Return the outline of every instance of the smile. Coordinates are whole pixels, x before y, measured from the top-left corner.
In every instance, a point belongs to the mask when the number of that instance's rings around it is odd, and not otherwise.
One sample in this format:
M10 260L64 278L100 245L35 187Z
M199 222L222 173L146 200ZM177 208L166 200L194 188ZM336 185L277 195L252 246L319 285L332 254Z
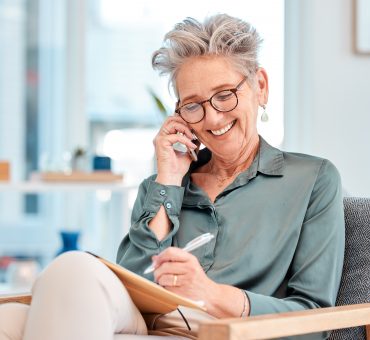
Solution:
M230 130L233 126L235 124L236 120L233 121L224 127L218 130L210 130L212 134L216 135L217 136L223 135L224 134Z

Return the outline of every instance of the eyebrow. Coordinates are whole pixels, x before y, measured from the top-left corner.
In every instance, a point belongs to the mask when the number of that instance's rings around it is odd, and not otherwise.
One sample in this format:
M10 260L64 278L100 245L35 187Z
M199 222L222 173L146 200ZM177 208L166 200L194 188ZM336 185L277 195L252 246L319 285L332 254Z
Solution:
M210 89L210 92L217 92L219 90L226 89L224 90L230 89L235 87L235 84L225 83L220 85L219 85ZM182 103L191 99L197 98L199 96L196 94L192 94L194 95L190 95L178 101Z

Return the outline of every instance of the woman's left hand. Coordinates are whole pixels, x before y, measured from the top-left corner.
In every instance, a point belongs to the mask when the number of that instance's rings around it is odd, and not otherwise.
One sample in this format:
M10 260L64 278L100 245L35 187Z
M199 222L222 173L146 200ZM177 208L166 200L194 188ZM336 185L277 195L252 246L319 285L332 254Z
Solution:
M193 255L179 248L171 247L165 250L158 255L153 256L153 261L155 265L154 278L157 283L167 289L182 296L189 298L195 301L203 301L208 311L212 304L212 297L216 297L218 294L218 284L207 277L197 258Z

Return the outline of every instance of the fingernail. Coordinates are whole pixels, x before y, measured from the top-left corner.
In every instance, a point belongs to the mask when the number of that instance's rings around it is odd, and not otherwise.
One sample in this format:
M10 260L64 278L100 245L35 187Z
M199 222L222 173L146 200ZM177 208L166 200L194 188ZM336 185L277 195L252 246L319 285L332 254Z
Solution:
M196 135L193 133L192 134L192 138L193 140L197 140L198 139Z

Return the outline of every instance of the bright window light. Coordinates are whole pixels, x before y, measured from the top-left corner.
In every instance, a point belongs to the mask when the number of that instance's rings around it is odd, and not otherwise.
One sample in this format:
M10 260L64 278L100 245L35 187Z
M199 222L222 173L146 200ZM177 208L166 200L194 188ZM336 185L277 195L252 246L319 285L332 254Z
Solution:
M95 14L88 26L88 77L87 82L88 90L87 103L88 115L93 120L122 120L130 124L136 123L158 125L161 121L147 89L149 87L154 88L171 113L177 99L168 90L166 78L161 78L151 69L151 53L160 47L164 34L174 27L176 23L189 16L202 20L207 16L218 13L226 13L247 21L254 25L264 40L260 54L260 65L266 69L269 76L270 95L267 107L269 118L268 123L258 124L259 132L271 143L276 146L281 145L284 135L283 125L284 71L284 0L236 0L229 2L222 0L204 1L194 0L182 1L170 6L167 0L148 1L140 0L128 2L113 0L98 0L95 4ZM119 152L115 152L115 157L119 157ZM111 146L110 151L118 147ZM118 135L111 138L122 138Z
M152 145L152 141L155 135L156 131L152 129L124 129L122 130L111 130L105 135L103 143L103 153L108 156L117 161L125 159L131 159L140 158L145 161L149 160L153 157L154 148Z

